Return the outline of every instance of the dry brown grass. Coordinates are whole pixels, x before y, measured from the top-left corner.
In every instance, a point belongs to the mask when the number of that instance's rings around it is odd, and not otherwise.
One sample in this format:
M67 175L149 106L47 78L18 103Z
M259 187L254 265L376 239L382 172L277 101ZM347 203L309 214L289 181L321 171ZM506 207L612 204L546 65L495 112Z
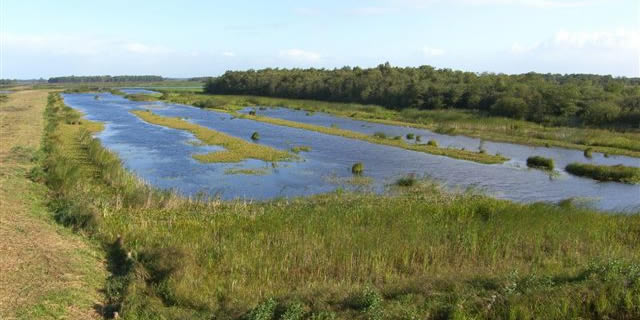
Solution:
M74 234L55 223L43 203L45 191L41 185L32 182L26 177L33 164L29 159L39 145L43 128L43 112L49 92L41 90L25 90L10 94L8 101L0 105L0 281L0 319L32 319L36 318L95 319L101 318L94 308L101 300L100 288L106 275L101 251L80 236Z

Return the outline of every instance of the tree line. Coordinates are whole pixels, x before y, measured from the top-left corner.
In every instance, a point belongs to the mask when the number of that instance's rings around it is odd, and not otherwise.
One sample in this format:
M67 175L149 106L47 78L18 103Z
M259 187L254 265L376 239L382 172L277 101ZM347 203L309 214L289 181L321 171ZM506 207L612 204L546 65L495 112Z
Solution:
M588 125L595 126L640 127L640 78L631 78L584 74L570 74L566 75L530 73L515 75L464 72L447 69L437 69L430 66L410 67L393 67L386 63L373 68L346 67L331 70L321 69L271 69L240 71L229 71L219 77L209 79L205 86L205 92L213 94L236 94L374 104L393 109L464 109L475 110L488 114L528 120L551 125Z
M117 76L104 75L100 76L72 76L52 77L48 79L48 83L80 83L103 82L152 82L163 81L163 77L159 76L151 75L123 75Z

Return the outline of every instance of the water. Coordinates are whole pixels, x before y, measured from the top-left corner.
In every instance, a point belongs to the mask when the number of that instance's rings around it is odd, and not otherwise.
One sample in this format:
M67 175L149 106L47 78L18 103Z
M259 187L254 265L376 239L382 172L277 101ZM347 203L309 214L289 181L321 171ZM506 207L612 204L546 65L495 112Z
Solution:
M528 169L524 163L527 157L534 154L552 157L560 168L573 161L615 164L639 165L639 159L619 156L605 158L598 153L589 161L579 151L556 148L539 148L502 143L485 142L483 147L492 153L499 152L514 159L504 164L487 165L417 152L293 128L278 126L245 119L234 118L229 114L162 102L134 102L115 95L100 93L101 99L94 99L95 94L64 94L66 104L84 112L88 119L105 122L105 130L97 135L106 147L118 153L126 167L151 184L164 189L174 189L188 195L204 192L226 198L264 199L307 195L330 191L340 187L355 188L348 183L351 177L350 167L357 162L364 162L366 176L372 178L372 183L365 188L380 191L400 177L412 174L428 176L451 188L459 189L474 188L493 196L523 202L547 201L554 202L573 197L588 198L592 205L601 209L621 211L640 208L640 186L610 182L604 183L569 175L560 170L554 176L539 170ZM185 118L190 121L249 141L254 130L260 133L259 143L285 150L295 146L310 146L312 151L300 153L301 161L277 163L276 168L259 160L248 160L237 164L199 163L190 154L210 152L220 147L198 146L193 136L183 131L147 124L128 111L138 109L152 109L156 114ZM376 131L384 131L391 135L404 135L411 132L422 136L424 142L434 137L442 145L478 149L479 140L465 137L440 135L424 130L368 123L318 113L307 117L304 112L278 108L257 111L270 116L327 126L335 124L342 128L370 134ZM228 174L228 170L234 168L262 168L270 173L266 175Z

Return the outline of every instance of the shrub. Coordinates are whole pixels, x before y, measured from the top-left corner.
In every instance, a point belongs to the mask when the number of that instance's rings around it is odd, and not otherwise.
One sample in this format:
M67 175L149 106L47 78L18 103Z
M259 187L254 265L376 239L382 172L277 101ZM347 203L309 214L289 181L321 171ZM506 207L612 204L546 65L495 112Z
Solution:
M248 114L254 116L256 115L256 110L254 109L255 110L250 110Z
M394 135L393 140L400 140L403 138L400 136L395 136Z
M414 135L413 133L408 133L406 136L407 139L409 140L413 140L415 136Z
M251 134L251 139L254 140L259 140L260 138L260 136L258 132L253 132L252 136Z
M534 156L527 158L527 165L528 167L545 169L548 170L553 170L554 168L554 163L553 159L541 157L542 156Z
M584 156L587 158L592 158L593 155L592 154L593 149L592 148L588 148L584 150Z
M395 183L397 186L408 187L414 186L417 182L417 180L413 174L407 175L409 176L399 178Z
M417 135L415 140L417 141L415 142L420 142L421 140L421 136L419 135Z
M614 181L628 183L640 183L640 168L621 165L621 164L612 166L587 164L583 163L572 163L566 166L565 170L570 173L579 176L591 177L592 178L599 181Z
M364 164L360 162L356 163L352 166L352 173L356 175L360 175L363 173L364 169Z
M427 144L429 146L438 147L438 142L435 140L432 139L428 141Z
M377 131L379 132L374 132L373 136L376 138L382 139L386 139L387 137L387 135L383 132L381 132Z

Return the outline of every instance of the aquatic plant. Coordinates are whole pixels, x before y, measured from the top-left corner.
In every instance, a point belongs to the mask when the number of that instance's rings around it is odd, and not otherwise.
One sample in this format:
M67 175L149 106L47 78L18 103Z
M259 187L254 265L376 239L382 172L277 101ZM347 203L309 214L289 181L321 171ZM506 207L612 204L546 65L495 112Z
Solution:
M553 170L554 168L554 163L553 159L539 156L532 156L527 158L527 162L526 162L528 167L544 169L549 170Z
M421 142L422 138L420 135L417 135L415 139L417 143L418 142Z
M406 135L406 139L411 140L413 140L415 136L413 133L409 133L407 134Z
M613 181L627 183L640 183L640 168L636 167L623 166L622 164L610 166L604 165L597 165L582 163L571 163L565 167L565 170L570 173L575 175L589 177L601 181Z
M352 167L351 170L354 175L360 175L363 173L364 169L364 164L361 162L357 162L359 163L355 163Z
M248 114L254 116L256 115L256 110L254 109L252 110L250 110Z
M295 153L303 152L307 152L311 151L311 147L309 146L295 146L291 148L291 151Z
M586 148L584 151L584 157L588 158L592 158L593 154L591 153L593 153L593 149L591 148Z
M438 147L438 142L436 140L432 139L430 139L427 143L428 146L437 147Z
M384 132L376 131L378 132L374 132L373 136L376 138L381 139L386 139L387 137L387 136Z
M251 139L254 140L259 140L260 138L260 136L258 132L253 132L251 136Z
M408 175L400 178L396 180L395 185L405 187L409 187L414 186L417 182L417 180L414 174L410 174Z

